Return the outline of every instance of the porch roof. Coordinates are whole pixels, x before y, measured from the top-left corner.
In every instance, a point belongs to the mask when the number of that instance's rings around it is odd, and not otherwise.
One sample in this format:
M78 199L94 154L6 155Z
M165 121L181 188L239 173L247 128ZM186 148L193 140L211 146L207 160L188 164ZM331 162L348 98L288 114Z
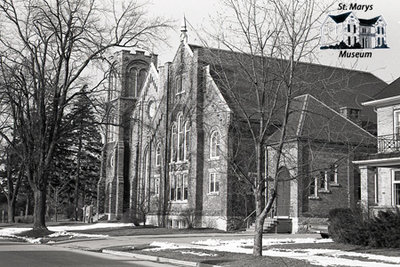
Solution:
M362 166L377 167L397 168L400 168L400 156L398 156L396 157L374 158L373 158L362 160L358 160L352 161L353 163L354 164Z

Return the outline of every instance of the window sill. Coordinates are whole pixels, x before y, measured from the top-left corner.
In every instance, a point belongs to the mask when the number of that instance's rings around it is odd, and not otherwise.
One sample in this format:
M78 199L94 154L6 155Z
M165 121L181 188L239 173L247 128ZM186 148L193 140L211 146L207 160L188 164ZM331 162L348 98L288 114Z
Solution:
M210 157L209 160L211 161L215 161L220 160L220 157Z
M320 200L320 197L318 196L308 196L308 199L313 200Z
M332 187L339 187L342 186L338 183L330 183L329 186Z
M220 193L218 192L210 192L206 195L211 196L219 196Z
M326 189L318 189L318 193L329 194L331 193L331 191Z
M185 93L185 91L179 91L181 92L177 92L175 95L175 96L179 96Z

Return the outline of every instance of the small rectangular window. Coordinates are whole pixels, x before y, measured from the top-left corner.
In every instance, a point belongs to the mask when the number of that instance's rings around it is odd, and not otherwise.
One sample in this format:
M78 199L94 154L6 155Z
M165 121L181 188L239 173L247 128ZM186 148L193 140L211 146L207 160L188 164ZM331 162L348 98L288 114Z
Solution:
M377 33L380 34L380 27L377 27Z
M189 174L185 173L183 175L183 200L187 200L188 198L188 175Z
M348 45L351 46L351 38L352 37L348 36Z
M180 174L178 175L177 176L177 180L176 191L177 193L176 200L182 200L182 175Z
M174 200L176 199L175 196L175 178L172 174L170 177L170 200Z
M356 25L353 25L353 28L355 34L356 32Z
M309 197L312 198L317 198L318 196L318 177L312 177L310 182L309 189L310 190L309 193Z
M350 25L351 24L348 24L347 27L347 31L350 32L351 32L350 28L351 30Z
M384 34L384 27L382 27L382 34Z
M219 191L219 182L218 177L216 173L210 173L209 184L209 193L218 193Z

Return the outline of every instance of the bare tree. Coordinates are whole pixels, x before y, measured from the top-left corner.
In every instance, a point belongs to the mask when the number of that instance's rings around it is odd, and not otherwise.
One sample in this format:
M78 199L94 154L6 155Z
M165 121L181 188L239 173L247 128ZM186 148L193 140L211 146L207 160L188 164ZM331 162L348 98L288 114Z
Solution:
M251 141L243 144L240 149L256 151L251 163L254 167L251 173L244 169L250 169L241 162L230 159L230 163L236 174L242 181L246 181L251 187L255 202L255 229L253 255L257 256L262 254L262 237L264 220L272 208L277 195L279 173L278 168L284 153L290 107L294 97L299 95L299 81L303 75L299 69L301 61L312 59L314 50L318 44L315 28L318 20L324 13L329 6L322 7L315 0L302 0L296 1L274 0L263 1L253 0L224 0L228 12L220 16L220 24L223 30L215 38L220 47L224 48L228 51L210 49L209 53L212 60L213 77L217 81L225 96L235 108L237 127ZM269 138L272 132L279 133L278 141L274 148L275 152L274 167L276 171L273 177L269 177L269 192L265 193L267 177L265 173L266 147ZM240 81L245 81L247 85L240 84ZM237 90L240 86L247 90Z
M133 1L119 8L113 0L101 6L99 1L66 0L52 1L23 1L5 0L0 3L0 12L3 24L1 28L0 41L1 69L3 77L8 77L2 88L2 97L6 97L11 108L17 133L22 145L20 156L25 164L26 175L34 193L34 221L33 230L46 229L45 219L46 195L50 168L54 155L55 147L60 137L63 119L69 104L77 95L95 60L101 60L106 52L112 47L126 47L149 44L155 39L162 39L160 31L168 26L169 22L160 18L148 19L145 15L144 6ZM12 145L12 141L7 134L0 132L1 136Z

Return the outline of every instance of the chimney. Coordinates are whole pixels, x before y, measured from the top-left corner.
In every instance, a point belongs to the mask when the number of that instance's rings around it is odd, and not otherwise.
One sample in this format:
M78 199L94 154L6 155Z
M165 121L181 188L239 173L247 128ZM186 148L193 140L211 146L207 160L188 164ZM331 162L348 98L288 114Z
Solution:
M352 121L358 125L361 126L361 116L360 118L361 113L361 109L357 108L345 107L341 107L340 110L340 114L346 118Z

